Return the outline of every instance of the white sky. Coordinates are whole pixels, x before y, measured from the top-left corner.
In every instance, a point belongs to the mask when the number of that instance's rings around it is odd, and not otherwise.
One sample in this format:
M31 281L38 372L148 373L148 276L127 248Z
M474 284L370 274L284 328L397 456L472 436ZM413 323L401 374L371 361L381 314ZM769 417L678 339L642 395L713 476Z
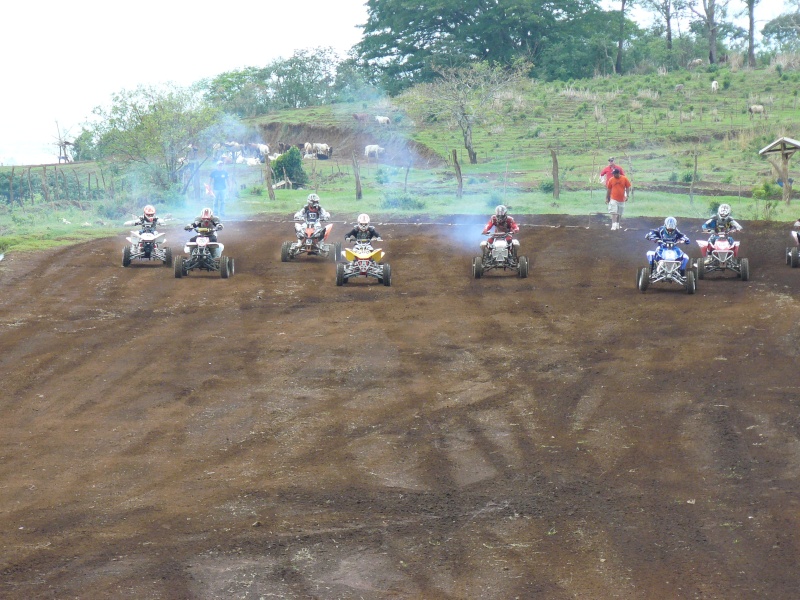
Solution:
M129 3L105 0L41 0L30 2L3 2L0 44L3 84L0 99L0 163L8 165L48 163L57 161L57 123L74 138L97 105L108 106L114 92L173 81L181 86L246 66L261 66L277 58L288 58L297 50L331 46L344 58L348 50L362 38L359 26L367 22L366 0L264 0L211 3L181 0L137 0Z
M0 58L4 85L0 105L0 163L8 165L56 162L57 122L68 139L76 137L95 106L108 106L113 93L143 85L156 85L171 81L184 87L201 79L248 66L260 66L278 58L288 58L297 50L331 46L343 56L361 37L360 25L367 21L365 0L263 0L217 3L191 2L184 0L141 0L125 3L102 0L41 0L33 2L5 2L2 11L2 32L0 36ZM778 0L762 0L755 10L760 25L786 9ZM731 10L739 10L744 0L731 0ZM619 1L605 0L606 7L619 9ZM646 15L636 15L644 24L651 21Z

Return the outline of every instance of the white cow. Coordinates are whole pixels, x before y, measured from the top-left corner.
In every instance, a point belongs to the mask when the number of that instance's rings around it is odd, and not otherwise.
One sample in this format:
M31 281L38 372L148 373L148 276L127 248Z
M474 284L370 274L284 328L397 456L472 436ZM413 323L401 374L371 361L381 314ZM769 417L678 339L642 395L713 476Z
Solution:
M719 86L719 85L718 81L715 80L711 82L711 92L714 93L718 92Z
M312 143L306 142L303 147L304 149L304 154L310 154L314 151L314 147Z
M383 125L389 125L390 123L390 118L386 116L375 116L375 120L378 124Z
M752 105L748 107L748 112L750 113L751 117L756 114L765 115L766 113L765 109L763 105Z
M367 145L365 147L364 156L368 158L373 154L376 158L380 157L378 156L386 150L378 145Z
M325 143L313 143L312 147L312 151L318 154L329 155L331 149L329 145Z

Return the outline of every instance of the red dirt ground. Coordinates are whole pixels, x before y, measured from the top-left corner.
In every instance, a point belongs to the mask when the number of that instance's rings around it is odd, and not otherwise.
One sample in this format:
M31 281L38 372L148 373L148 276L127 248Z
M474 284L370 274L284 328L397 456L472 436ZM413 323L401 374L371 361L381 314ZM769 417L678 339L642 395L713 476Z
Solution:
M0 521L2 540L0 595L4 598L269 598L728 599L797 598L799 593L800 379L797 374L800 270L785 266L788 225L746 223L741 239L753 280L701 280L696 296L659 285L642 294L635 289L635 274L650 246L642 236L656 221L626 220L627 231L611 232L600 217L523 217L522 250L533 260L529 279L493 273L478 281L470 276L483 219L436 225L379 224L394 275L391 288L364 279L336 288L333 263L306 257L280 263L280 241L291 239L292 223L273 221L228 222L221 238L237 265L231 280L195 273L176 281L171 269L150 265L120 266L122 236L40 254L8 255L0 265ZM680 221L681 229L694 238L700 222ZM187 234L170 230L176 250Z

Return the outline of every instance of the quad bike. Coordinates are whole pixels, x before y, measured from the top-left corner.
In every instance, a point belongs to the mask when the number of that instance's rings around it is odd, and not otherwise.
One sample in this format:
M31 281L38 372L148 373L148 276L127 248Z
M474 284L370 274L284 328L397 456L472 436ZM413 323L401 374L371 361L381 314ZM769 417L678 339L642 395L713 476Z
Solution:
M510 234L490 234L486 250L483 256L478 256L473 259L473 276L477 279L482 277L488 271L494 269L515 270L520 278L528 277L529 262L525 256L517 256L512 243L506 239Z
M132 260L157 260L162 261L163 265L169 267L173 265L172 248L162 246L166 242L164 233L158 233L155 229L153 225L143 224L140 231L132 230L126 240L130 243L123 248L122 259L122 267L128 267ZM125 224L133 224L131 221Z
M790 233L794 246L786 248L786 264L791 266L793 268L800 266L800 231L791 231ZM800 227L800 219L792 225L796 228Z
M304 220L295 224L295 229L297 241L293 243L289 241L283 242L281 249L281 262L287 262L300 254L319 255L337 261L341 254L342 246L340 242L332 244L326 242L332 228L332 224L323 227L321 220ZM296 220L302 219L295 215Z
M682 286L688 294L694 294L696 290L696 281L695 272L690 269L680 272L686 255L675 243L662 241L656 250L647 252L648 264L637 271L637 287L643 294L651 284L663 282L675 283Z
M736 273L740 276L742 281L747 281L749 277L749 259L739 257L739 241L730 242L727 235L723 233L719 235L713 244L704 240L696 240L701 249L701 256L696 260L695 269L697 279L704 279L707 273L731 271Z
M391 266L387 263L382 263L385 253L379 248L374 250L369 240L356 241L353 249L345 248L343 252L343 258L345 262L337 262L336 269L336 285L341 286L354 277L373 277L385 286L391 286ZM378 241L382 241L381 238L373 238Z
M220 273L221 278L228 278L234 274L234 259L223 255L224 245L216 241L211 241L209 235L215 230L210 228L197 228L196 241L186 243L184 250L188 257L176 257L174 263L174 274L176 279L187 275L194 270L203 270Z

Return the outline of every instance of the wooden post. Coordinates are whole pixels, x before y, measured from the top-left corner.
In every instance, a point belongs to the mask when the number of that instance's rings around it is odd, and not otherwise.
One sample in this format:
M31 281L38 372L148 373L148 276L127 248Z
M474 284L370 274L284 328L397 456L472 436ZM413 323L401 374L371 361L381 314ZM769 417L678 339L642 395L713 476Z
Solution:
M363 195L362 188L360 178L360 168L354 152L352 155L352 160L356 187L355 191L357 200L363 200Z
M59 199L58 188L58 164L54 165L54 203L58 203Z
M452 156L454 165L454 168L458 184L457 191L457 198L462 198L463 192L463 180L460 165L458 161L457 150L454 149L452 152Z
M46 166L43 166L42 169L41 180L42 178L42 186L43 194L45 202L49 202L50 201L49 197L49 193L48 189L46 171Z
M273 186L272 168L269 159L266 159L264 172L267 190L270 201L274 202L276 198L275 193Z
M553 195L554 199L558 200L560 195L559 176L559 169L556 150L551 148L550 150L552 161L553 189Z
M10 174L9 189L10 195L10 199L9 206L13 208L14 198L14 166L12 166Z
M694 169L692 179L690 186L690 191L689 195L690 205L693 206L693 196L694 192L693 191L696 179L697 179L697 157L698 153L696 147L694 150Z
M406 171L404 181L404 194L407 193L407 181L411 165L410 163L406 166Z

